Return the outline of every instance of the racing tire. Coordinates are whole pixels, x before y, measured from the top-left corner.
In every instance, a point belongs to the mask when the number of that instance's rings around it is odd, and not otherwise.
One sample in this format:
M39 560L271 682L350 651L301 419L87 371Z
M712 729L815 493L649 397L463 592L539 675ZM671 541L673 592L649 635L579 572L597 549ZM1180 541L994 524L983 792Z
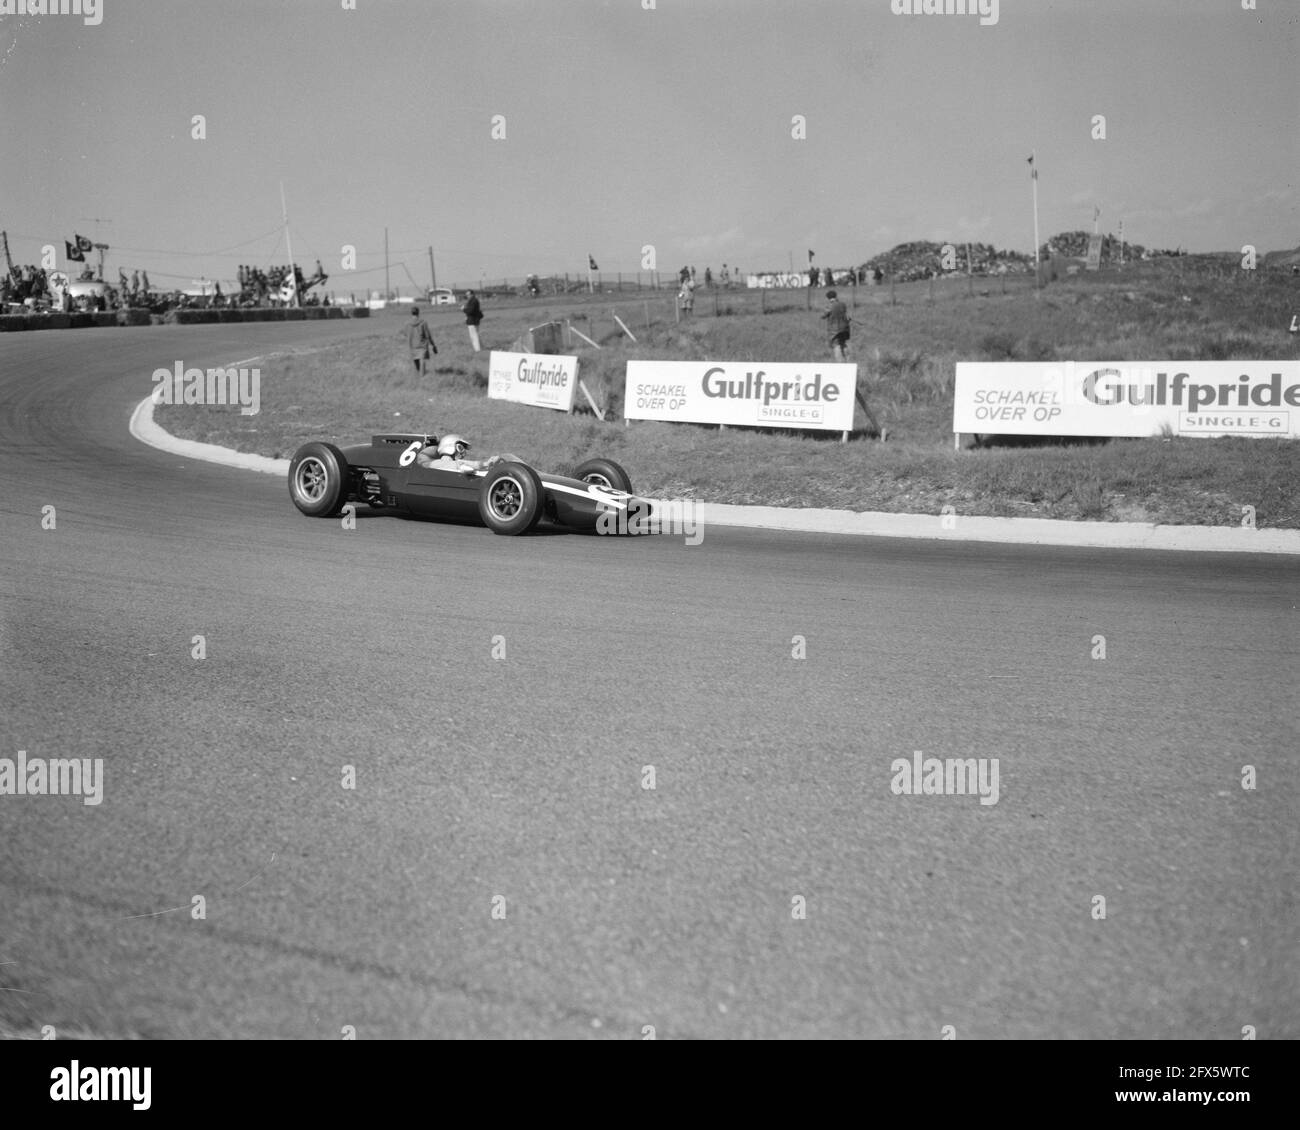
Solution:
M481 485L478 500L479 513L483 522L496 534L510 536L526 533L534 528L542 516L544 500L542 482L534 469L521 462L508 461L494 465L487 473Z
M608 459L597 458L581 463L574 471L572 477L582 481L604 486L629 494L634 493L630 477L625 469L618 463Z
M291 498L295 505L303 514L314 517L333 517L340 512L346 501L349 472L346 459L340 450L333 445L321 442L309 442L298 449L292 458L288 479Z

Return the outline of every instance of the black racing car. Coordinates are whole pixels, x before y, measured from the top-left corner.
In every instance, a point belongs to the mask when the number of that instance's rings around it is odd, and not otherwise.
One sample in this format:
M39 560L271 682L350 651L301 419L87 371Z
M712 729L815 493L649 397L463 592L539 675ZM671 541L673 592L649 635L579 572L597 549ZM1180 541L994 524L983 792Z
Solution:
M609 515L604 526L626 533L629 519L635 522L650 515L649 502L633 497L630 477L618 463L607 459L591 459L578 466L570 477L541 473L514 457L497 457L486 465L449 462L427 465L416 457L424 447L437 447L437 437L418 434L377 434L368 443L339 448L327 442L309 442L298 448L291 461L288 479L292 501L302 513L315 517L335 516L349 503L361 503L409 516L480 521L498 534L512 535L530 532L543 518L570 528L594 530L602 514Z

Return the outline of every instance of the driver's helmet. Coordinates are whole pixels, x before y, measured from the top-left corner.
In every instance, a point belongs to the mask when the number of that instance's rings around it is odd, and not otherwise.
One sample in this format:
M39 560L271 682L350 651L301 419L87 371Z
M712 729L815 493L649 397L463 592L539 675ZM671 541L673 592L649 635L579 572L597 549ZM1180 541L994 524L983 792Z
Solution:
M447 435L438 443L437 452L438 456L460 459L470 450L471 445L461 437L456 435Z

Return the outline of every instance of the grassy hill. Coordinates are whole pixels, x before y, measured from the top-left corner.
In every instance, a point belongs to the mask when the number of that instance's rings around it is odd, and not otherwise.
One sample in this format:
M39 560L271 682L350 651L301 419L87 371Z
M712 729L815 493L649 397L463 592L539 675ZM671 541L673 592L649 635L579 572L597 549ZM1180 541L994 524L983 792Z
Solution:
M625 463L638 489L652 495L713 501L933 513L951 504L957 513L1238 525L1244 505L1255 506L1259 526L1300 527L1300 443L1269 439L1150 439L953 452L951 431L954 367L958 360L1172 359L1295 358L1300 339L1287 328L1300 303L1300 285L1288 274L1238 271L1224 279L1215 266L1180 257L1055 281L1035 299L1031 279L1001 289L1002 280L941 280L930 283L899 284L891 305L889 288L856 288L853 344L863 394L892 439L870 443L867 419L858 411L856 439L844 446L833 436L645 422L624 426L620 418L625 363L629 358L805 362L827 356L822 324L800 294L777 296L787 305L759 312L775 298L748 291L725 295L713 317L711 302L698 301L696 318L676 324L670 297L654 304L625 299L621 312L641 341L629 343L610 317L612 295L564 307L551 302L486 308L484 346L502 348L550 314L573 318L605 348L580 347L581 374L609 418L603 423L590 413L566 415L486 399L486 356L470 354L460 325L435 325L441 349L433 376L417 380L395 333L396 319L378 319L375 335L264 362L261 415L249 418L224 408L171 406L157 410L160 424L175 434L283 457L309 438L353 442L377 430L458 431L474 440L476 454L513 450L545 469L561 470L599 452Z

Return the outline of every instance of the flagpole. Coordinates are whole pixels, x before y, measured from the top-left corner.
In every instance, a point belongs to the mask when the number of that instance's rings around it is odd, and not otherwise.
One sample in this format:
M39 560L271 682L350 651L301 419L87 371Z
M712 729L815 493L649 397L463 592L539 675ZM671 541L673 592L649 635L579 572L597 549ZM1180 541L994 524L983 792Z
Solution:
M1041 286L1041 276L1039 262L1039 231L1037 181L1038 177L1035 159L1036 151L1031 151L1031 177L1033 200L1034 222L1034 258L1036 282L1035 296L1037 297Z
M296 278L296 269L293 258L288 224L283 181L280 181L280 191L282 203L282 214L286 238L287 251L290 261L289 265L290 271L289 277L293 288L293 306L298 306L298 290Z

